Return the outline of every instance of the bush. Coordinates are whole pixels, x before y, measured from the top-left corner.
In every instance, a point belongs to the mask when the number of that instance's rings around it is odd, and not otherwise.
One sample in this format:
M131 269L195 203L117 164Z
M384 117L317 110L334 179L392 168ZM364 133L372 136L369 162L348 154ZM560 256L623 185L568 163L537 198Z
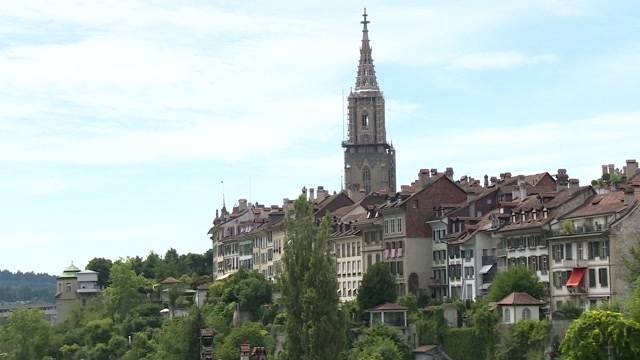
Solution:
M452 358L456 360L477 360L486 358L484 347L479 338L475 336L475 332L473 328L450 328L444 333L443 343L443 347L446 353Z

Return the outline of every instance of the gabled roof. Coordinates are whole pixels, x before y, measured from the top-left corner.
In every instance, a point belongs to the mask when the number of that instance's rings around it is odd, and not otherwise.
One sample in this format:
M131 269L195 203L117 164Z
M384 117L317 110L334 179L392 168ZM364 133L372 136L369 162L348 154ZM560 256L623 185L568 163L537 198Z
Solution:
M164 280L159 283L163 284L167 284L167 285L179 283L179 281L173 277L170 276L164 279Z
M404 310L408 310L407 308L402 306L402 305L395 303L391 303L387 302L387 303L382 304L375 307L369 310L370 311L379 311L396 310L400 311Z
M513 292L501 300L496 303L499 305L542 305L544 302L535 298L529 294L524 292Z
M597 194L593 196L583 205L565 216L567 218L571 218L591 216L623 212L623 211L630 209L634 204L626 204L624 200L625 199L625 195L624 191L616 191L603 194ZM640 193L636 193L635 195L636 203L640 198Z

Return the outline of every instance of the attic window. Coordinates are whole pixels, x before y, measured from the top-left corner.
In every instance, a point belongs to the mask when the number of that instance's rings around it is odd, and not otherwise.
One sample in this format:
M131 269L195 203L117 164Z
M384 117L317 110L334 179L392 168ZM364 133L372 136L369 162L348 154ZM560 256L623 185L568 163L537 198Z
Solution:
M419 200L417 199L413 201L413 208L415 209L419 208Z

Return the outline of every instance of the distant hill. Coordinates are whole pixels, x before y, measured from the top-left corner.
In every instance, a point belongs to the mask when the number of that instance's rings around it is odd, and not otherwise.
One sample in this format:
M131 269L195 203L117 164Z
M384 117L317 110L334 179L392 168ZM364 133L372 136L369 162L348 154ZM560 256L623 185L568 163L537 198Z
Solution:
M25 302L45 302L50 303L54 301L56 282L56 277L45 273L40 273L28 272L24 273L20 271L14 273L3 269L0 273L0 303Z

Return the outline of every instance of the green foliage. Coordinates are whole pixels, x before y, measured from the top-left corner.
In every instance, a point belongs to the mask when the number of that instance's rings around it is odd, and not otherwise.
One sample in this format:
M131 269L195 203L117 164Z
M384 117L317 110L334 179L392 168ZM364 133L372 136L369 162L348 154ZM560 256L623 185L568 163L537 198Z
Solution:
M390 272L387 264L383 262L379 262L371 266L370 266L364 276L358 293L357 300L361 308L364 310L370 309L378 305L388 302L394 302L396 299L395 280Z
M572 322L567 331L561 345L563 360L591 360L606 359L609 353L617 360L636 359L640 358L640 324L635 321L623 318L621 314L604 310L597 309L585 312L576 320Z
M498 348L495 359L500 360L515 360L542 359L544 354L544 350L549 332L550 328L550 324L547 320L542 321L530 320L521 320L512 326L502 342Z
M98 284L103 288L110 284L110 278L111 268L113 265L112 261L108 259L96 257L89 261L85 269L92 270L98 272Z
M411 358L411 352L408 346L400 336L398 332L389 326L379 324L365 330L358 338L355 342L353 347L348 354L348 360L361 360L365 359L378 358L385 360L407 360ZM377 353L382 357L375 357Z
M192 312L188 318L174 318L165 321L160 331L156 332L154 337L155 349L155 353L152 359L163 360L179 360L188 359L197 360L199 357L199 337L200 321L197 312Z
M640 278L640 236L637 236L634 245L630 249L628 255L623 256L623 263L625 267L626 271L626 280L630 283L636 282L636 279ZM633 287L637 287L638 283L635 283Z
M302 196L295 201L293 215L287 218L287 236L281 264L282 269L278 283L282 286L282 303L287 312L285 353L292 359L334 359L342 350L345 341L344 322L338 309L337 282L335 270L335 260L330 253L328 245L330 230L330 221L327 216L318 227L314 224L313 205Z
M243 343L248 343L251 347L262 346L267 349L268 354L272 354L274 347L274 341L269 335L267 330L261 323L253 322L248 322L237 328L235 328L225 337L223 342L216 347L216 358L222 360L236 360L240 358L240 345Z
M111 268L111 286L104 291L105 296L109 298L111 306L111 312L116 320L121 320L127 317L132 308L133 308L142 302L143 296L140 291L145 285L145 280L140 276L135 273L130 262L117 261Z
M574 233L575 231L574 225L572 221L568 219L566 219L562 221L561 225L562 231L564 235L570 235Z
M564 314L567 319L575 319L579 318L584 311L584 310L580 305L576 303L571 301L568 301L563 303L559 310Z
M6 322L0 329L0 353L7 353L6 359L10 360L35 359L40 359L47 355L50 347L50 327L42 312L37 310L17 309L11 314Z
M446 353L454 359L459 360L477 360L486 358L486 355L484 351L485 345L481 342L480 338L476 336L476 330L473 328L449 328L445 333L442 345Z
M490 301L498 301L513 292L525 292L538 299L542 299L546 297L544 286L539 280L535 273L525 267L513 267L503 272L499 272L495 277L491 285L489 293L487 297Z
M52 302L55 294L56 284L56 278L47 274L29 272L25 273L18 271L15 273L3 269L0 273L0 303L5 302L16 302L20 301L33 302Z
M486 303L478 303L473 310L472 316L474 335L481 345L486 359L494 359L496 343L498 335L496 329L499 319L497 313L489 308Z

